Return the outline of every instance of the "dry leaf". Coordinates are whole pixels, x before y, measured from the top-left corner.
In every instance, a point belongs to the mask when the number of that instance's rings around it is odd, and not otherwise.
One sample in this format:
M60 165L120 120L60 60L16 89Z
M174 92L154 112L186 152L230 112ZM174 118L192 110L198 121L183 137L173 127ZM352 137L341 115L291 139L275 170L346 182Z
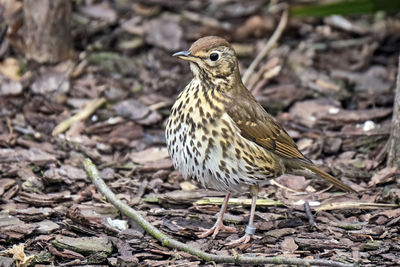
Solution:
M393 180L395 175L397 171L397 168L395 167L387 167L383 169L382 169L375 173L375 174L371 179L371 180L368 184L370 187L375 185L388 182Z
M23 267L28 266L33 259L34 257L34 255L28 256L24 253L24 244L22 243L18 245L14 245L12 249L8 250L8 254L12 254L15 261L17 267Z
M1 73L7 77L14 81L19 81L21 76L20 75L19 73L20 69L18 61L14 58L7 58L2 62L0 64L0 73Z
M146 149L142 151L136 152L131 153L130 157L132 161L142 164L149 162L155 161L169 157L169 155L166 147L151 147L153 148Z

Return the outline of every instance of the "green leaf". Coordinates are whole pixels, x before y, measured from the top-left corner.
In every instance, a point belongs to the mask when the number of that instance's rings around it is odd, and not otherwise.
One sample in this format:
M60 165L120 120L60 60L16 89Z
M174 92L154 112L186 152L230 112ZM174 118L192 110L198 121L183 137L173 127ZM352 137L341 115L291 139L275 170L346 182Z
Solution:
M331 15L345 15L364 14L368 14L373 13L379 11L393 11L400 10L400 1L396 0L395 1L391 0L345 0L339 1L333 3L325 4L303 5L291 7L290 11L293 16L308 16L321 17Z

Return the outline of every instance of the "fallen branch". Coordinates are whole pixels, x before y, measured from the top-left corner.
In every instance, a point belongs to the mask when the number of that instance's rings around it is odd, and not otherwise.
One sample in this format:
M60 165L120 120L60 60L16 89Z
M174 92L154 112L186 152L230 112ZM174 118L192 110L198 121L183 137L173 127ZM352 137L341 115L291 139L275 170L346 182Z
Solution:
M263 48L253 61L245 72L242 78L244 84L247 84L248 80L255 69L261 61L269 52L274 46L280 38L287 24L289 13L287 6L284 10L279 23L275 31Z
M388 148L388 154L387 165L400 168L400 55L399 58L397 76L395 94L393 109L391 131Z
M131 218L143 228L148 233L156 239L161 242L162 245L173 249L177 249L186 252L203 260L208 262L223 263L250 264L276 264L295 265L308 266L313 265L322 266L348 267L350 266L355 266L351 264L327 260L313 259L304 259L280 257L253 257L236 254L235 256L228 256L211 254L187 245L169 237L152 225L137 211L133 209L121 201L117 197L109 188L100 177L97 169L90 159L86 159L84 162L84 167L88 175L100 193L106 197L108 201L126 215Z

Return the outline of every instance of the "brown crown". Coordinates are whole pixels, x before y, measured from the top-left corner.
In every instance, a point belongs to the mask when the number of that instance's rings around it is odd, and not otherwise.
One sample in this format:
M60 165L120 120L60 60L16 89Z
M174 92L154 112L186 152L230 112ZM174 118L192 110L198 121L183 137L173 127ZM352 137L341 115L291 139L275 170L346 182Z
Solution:
M195 41L192 45L189 50L192 55L195 55L197 52L202 51L207 51L214 48L222 46L231 47L231 46L228 41L220 37L216 36L209 36L198 39L196 42Z

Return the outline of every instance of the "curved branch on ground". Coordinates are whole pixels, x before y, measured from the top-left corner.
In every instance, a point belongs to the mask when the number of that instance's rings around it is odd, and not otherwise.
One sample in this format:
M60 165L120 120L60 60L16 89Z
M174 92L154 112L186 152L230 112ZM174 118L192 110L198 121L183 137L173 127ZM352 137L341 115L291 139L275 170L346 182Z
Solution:
M84 167L89 177L100 193L107 198L108 201L123 213L134 220L137 223L149 234L159 241L160 241L162 245L173 249L177 249L186 252L203 260L208 262L223 263L250 264L278 264L293 265L308 266L315 265L320 266L343 267L355 266L353 264L343 263L329 260L311 259L288 258L284 257L253 257L241 255L238 254L234 256L217 255L209 253L203 251L189 246L181 242L169 237L152 225L137 211L133 209L121 201L110 189L100 177L97 169L90 159L85 159L84 163Z

